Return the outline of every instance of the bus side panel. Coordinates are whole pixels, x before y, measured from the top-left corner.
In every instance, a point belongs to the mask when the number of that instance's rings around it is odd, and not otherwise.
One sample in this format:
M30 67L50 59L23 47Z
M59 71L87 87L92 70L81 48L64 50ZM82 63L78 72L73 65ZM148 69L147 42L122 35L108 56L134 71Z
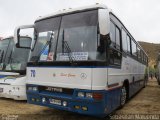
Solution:
M117 88L115 89L111 89L113 90L106 91L105 98L105 110L106 114L109 114L115 110L120 106L120 98L121 88Z
M129 93L129 97L131 97L140 90L144 87L144 80L140 80L133 83L130 83L129 88L130 86L129 90L130 88Z
M124 57L122 57L122 59L121 68L108 68L108 88L109 90L111 85L112 86L111 88L123 86L124 81L127 80L129 83L129 97L133 96L133 95L143 87L144 78L145 74L145 70L146 66L143 64L139 62L128 56Z
M104 68L92 68L92 90L102 90L106 89L107 85L107 73L108 75L107 70L109 68L106 67Z

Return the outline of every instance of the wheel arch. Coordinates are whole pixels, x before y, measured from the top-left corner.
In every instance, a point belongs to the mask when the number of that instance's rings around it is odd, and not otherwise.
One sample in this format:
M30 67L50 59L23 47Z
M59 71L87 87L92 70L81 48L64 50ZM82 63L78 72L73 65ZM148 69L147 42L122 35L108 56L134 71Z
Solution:
M125 79L123 83L123 86L125 86L127 93L127 101L129 98L129 80L127 79Z

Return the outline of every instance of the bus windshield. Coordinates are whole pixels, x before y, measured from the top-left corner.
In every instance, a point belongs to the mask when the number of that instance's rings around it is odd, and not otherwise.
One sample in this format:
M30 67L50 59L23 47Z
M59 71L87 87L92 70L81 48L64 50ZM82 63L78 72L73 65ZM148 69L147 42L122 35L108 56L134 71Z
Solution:
M22 70L26 70L27 60L28 62L29 50L28 49L16 48L14 45L14 50L11 54L11 57L9 58L9 62L10 63L6 64L5 70L10 71Z
M1 40L0 43L0 63L3 63L4 62L4 58L6 54L8 46L9 46L10 39L4 39L6 40ZM0 69L2 69L1 66Z
M32 53L31 61L36 61L34 60L41 61L69 61L71 57L74 61L87 61L104 60L105 58L97 51L99 35L97 34L98 28L97 30L98 22L98 12L97 10L93 10L91 11L83 12L65 15L60 17L51 18L36 22L35 24L35 28L38 36L36 42L35 47Z
M13 39L7 39L9 40L4 40L0 42L0 46L1 50L4 50L1 53L1 57L0 70L5 71L21 71L26 70L26 65L28 60L29 54L30 49L29 51L29 49L17 48L16 47L14 42ZM27 40L28 41L27 39L25 42L25 44ZM6 47L5 49L3 48Z

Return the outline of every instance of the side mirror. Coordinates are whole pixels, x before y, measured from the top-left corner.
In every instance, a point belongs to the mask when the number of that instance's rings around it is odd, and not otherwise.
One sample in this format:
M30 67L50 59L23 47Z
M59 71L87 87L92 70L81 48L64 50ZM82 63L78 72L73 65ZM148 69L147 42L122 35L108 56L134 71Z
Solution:
M34 32L34 25L24 25L26 26L21 26L16 28L14 34L14 40L17 48L20 48L31 49L31 46L34 35L33 36Z
M31 49L32 38L23 36L21 36L19 37L19 41L20 42L16 43L16 47L19 48Z

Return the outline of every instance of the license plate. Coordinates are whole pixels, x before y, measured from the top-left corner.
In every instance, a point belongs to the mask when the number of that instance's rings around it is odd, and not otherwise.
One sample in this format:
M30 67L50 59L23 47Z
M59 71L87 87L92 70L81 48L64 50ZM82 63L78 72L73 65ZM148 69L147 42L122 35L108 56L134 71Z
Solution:
M4 92L3 91L3 88L0 88L0 93Z
M50 99L50 103L52 104L61 105L61 100L54 99Z

